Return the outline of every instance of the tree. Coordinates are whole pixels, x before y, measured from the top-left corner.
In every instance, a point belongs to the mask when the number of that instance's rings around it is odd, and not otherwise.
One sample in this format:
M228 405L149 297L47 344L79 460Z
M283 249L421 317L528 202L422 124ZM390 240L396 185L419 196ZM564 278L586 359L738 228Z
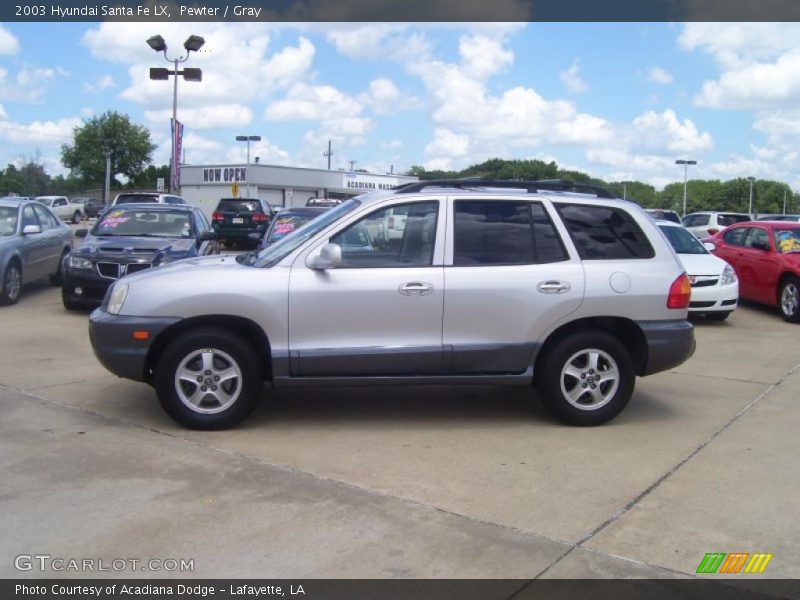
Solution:
M106 151L111 151L111 175L122 174L133 180L152 162L152 153L155 148L151 141L150 134L147 128L131 122L128 116L114 111L108 111L102 115L89 119L81 126L76 127L73 132L73 145L62 145L62 163L76 174L86 184L99 184L104 181L106 165Z

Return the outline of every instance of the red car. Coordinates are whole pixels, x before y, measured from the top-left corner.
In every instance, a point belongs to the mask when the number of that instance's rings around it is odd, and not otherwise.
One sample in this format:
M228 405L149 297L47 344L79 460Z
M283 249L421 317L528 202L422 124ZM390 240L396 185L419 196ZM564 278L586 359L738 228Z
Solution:
M739 279L740 297L779 308L784 319L793 322L800 322L800 223L772 221L758 221L732 225L710 239L716 247L712 252L732 265Z

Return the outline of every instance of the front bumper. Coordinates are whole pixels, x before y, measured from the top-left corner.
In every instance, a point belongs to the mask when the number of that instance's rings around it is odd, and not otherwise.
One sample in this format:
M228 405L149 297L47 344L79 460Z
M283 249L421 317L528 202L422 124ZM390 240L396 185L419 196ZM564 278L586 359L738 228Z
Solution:
M153 342L162 331L181 320L176 317L136 317L110 314L101 307L93 311L89 318L89 330L90 340L95 354L101 364L112 373L118 376L138 381L147 381L145 367L147 356ZM148 340L138 340L133 337L133 331L146 331L150 334Z
M65 266L62 284L62 291L64 296L73 302L84 304L88 306L97 306L101 304L108 289L116 280L102 277L95 271L94 267L91 269L77 269L67 266ZM77 288L80 288L81 293L77 293Z
M692 324L686 320L653 321L639 321L638 324L645 337L647 349L647 354L644 366L640 375L648 375L674 368L687 360L693 355L696 345Z
M692 287L689 311L702 313L722 311L726 312L735 310L738 304L738 299L739 293L738 282L726 285L718 285L699 287Z

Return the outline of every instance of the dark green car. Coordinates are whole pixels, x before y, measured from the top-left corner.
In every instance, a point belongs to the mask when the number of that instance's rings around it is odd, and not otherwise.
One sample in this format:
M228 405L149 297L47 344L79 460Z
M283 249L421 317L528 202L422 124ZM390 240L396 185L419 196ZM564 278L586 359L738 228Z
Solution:
M268 202L255 198L222 198L212 215L212 226L218 237L222 241L229 247L240 244L256 248L268 228L273 216L274 212Z

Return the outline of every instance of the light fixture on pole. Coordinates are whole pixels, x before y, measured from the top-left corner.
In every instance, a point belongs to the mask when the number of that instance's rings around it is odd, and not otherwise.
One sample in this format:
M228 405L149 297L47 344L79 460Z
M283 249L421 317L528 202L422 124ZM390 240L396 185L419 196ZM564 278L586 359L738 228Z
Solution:
M247 158L246 162L247 168L246 172L247 192L247 197L251 199L252 195L250 188L250 142L252 141L256 142L262 140L261 136L255 135L251 135L247 136L243 135L237 135L235 139L238 141L242 141L246 142L247 146L246 156Z
M169 191L175 193L174 185L176 180L175 171L178 161L176 155L176 138L178 134L177 109L177 86L178 76L182 75L186 81L193 81L198 82L202 81L202 70L195 68L178 69L179 64L187 61L191 52L197 52L204 44L204 38L191 34L183 44L187 55L172 59L167 56L167 45L162 36L156 35L149 38L146 42L154 51L163 53L165 60L173 64L174 69L158 68L150 68L150 80L167 80L171 74L174 78L173 95L173 106L171 143Z
M753 215L753 186L755 179L752 175L746 178L750 181L749 202L749 208L748 213L752 219Z
M682 216L686 216L687 206L687 170L689 165L696 165L698 161L692 160L688 160L680 159L675 161L675 164L682 165L684 166L684 184L683 203L683 207Z

